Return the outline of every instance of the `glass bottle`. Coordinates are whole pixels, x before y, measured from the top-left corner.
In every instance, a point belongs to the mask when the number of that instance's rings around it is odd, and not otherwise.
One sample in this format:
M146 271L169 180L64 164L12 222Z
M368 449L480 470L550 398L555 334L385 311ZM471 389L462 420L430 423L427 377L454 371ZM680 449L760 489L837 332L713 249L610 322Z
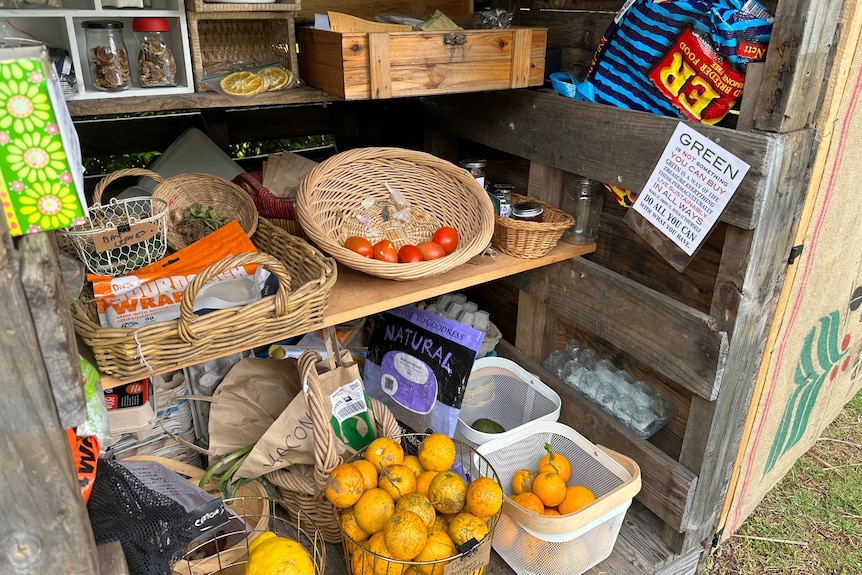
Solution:
M152 87L172 87L177 85L177 63L168 41L167 34L169 30L168 19L155 17L133 19L133 30L139 43L137 58L138 79L141 86L145 88Z
M86 38L87 54L90 65L92 84L96 89L106 91L119 91L126 90L131 84L129 60L123 37L123 22L116 20L89 20L81 22Z
M563 208L575 218L575 225L564 234L564 238L575 244L586 244L595 242L598 234L599 221L602 208L604 187L600 182L581 176L575 176L566 190Z

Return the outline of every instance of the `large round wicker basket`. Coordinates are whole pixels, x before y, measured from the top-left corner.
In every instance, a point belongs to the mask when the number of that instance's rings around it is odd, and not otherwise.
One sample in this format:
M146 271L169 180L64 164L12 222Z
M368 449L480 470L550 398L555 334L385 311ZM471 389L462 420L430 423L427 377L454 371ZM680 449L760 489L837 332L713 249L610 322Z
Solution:
M317 246L345 266L379 277L396 280L410 280L441 274L482 253L489 244L494 230L493 206L485 190L466 170L428 153L398 148L375 147L356 149L336 154L313 169L300 184L297 202L298 216L304 232ZM364 257L344 247L343 241L350 236L363 236L373 243L383 239L391 240L397 249L404 245L430 241L434 231L442 226L450 226L457 230L460 239L457 249L440 259L413 263L391 263Z

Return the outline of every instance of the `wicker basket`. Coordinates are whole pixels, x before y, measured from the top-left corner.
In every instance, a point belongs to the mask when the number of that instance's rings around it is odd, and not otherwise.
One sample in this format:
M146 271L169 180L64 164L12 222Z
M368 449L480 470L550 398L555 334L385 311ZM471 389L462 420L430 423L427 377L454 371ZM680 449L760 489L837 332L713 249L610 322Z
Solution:
M493 245L504 253L516 257L528 259L542 257L554 248L565 231L574 225L574 218L566 212L534 198L513 194L513 205L519 202L526 201L538 202L543 208L543 221L539 222L516 220L512 218L496 216L493 235Z
M482 253L489 244L493 233L493 206L485 190L463 169L427 153L398 148L377 147L356 149L336 154L315 167L300 184L297 201L298 214L304 233L317 245L344 265L371 275L394 280L410 280L441 274ZM363 236L373 243L382 239L390 239L396 247L430 240L434 231L441 226L451 226L459 232L460 240L457 249L444 257L435 260L413 263L391 263L364 257L342 246L347 236ZM393 215L401 209L393 200L393 190L404 198L409 205L410 221L404 221Z
M178 230L177 224L182 221L184 211L194 204L200 204L203 209L213 207L220 218L235 219L250 238L257 228L259 215L252 200L239 186L221 177L208 174L186 173L170 177L159 182L153 192L153 197L167 201L170 214L167 237L169 247L176 251L188 246L189 242Z
M329 543L338 543L342 541L340 524L334 508L325 497L324 490L326 481L331 471L346 460L336 454L335 446L336 438L329 421L332 413L327 413L320 401L321 392L313 392L321 387L315 367L319 356L315 360L315 354L307 353L300 357L298 367L301 379L309 386L311 393L306 394L307 407L312 419L314 443L314 456L315 462L313 472L307 475L288 468L275 471L266 475L267 479L278 487L280 497L287 504L298 508L309 514L321 530L324 538ZM373 398L369 398L375 431L378 436L395 437L403 432L390 411L384 404ZM328 354L331 349L331 338L327 337Z
M256 12L246 10L239 11L188 12L187 17L196 92L213 92L203 81L207 76L219 75L213 71L228 65L243 66L276 63L298 75L294 13L290 11L278 12Z
M119 200L115 199L107 204L102 205L103 194L110 183L123 177L146 175L163 182L161 176L147 170L129 169L108 174L98 182L93 192L93 204L88 210L87 222L59 231L58 246L61 250L80 259L91 273L110 276L123 275L153 262L163 257L167 250L168 220L169 206L164 200L147 197L137 197ZM111 238L107 234L115 234L124 228L129 232L143 233L143 239L121 244L117 241L118 236ZM98 243L109 241L113 247L104 250Z
M286 279L291 288L249 304L215 311L202 316L193 315L194 297L202 283L194 280L183 294L180 319L158 322L138 329L116 328L102 328L99 323L94 302L80 299L72 304L72 314L75 331L91 349L100 372L112 375L123 381L142 379L156 372L173 370L251 348L269 341L275 341L313 330L321 324L330 293L336 281L336 263L305 242L262 219L251 240L261 253L244 254L223 260L205 270L195 278L207 275L217 270L225 270L244 262L261 263L276 275L282 284Z

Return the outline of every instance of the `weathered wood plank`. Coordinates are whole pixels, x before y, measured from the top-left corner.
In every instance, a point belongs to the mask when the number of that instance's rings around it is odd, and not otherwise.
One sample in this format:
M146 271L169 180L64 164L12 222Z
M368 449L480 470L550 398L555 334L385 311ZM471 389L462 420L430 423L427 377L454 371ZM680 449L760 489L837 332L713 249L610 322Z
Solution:
M765 131L785 133L813 126L819 112L828 83L824 80L829 77L834 49L838 42L838 36L845 0L800 0L795 2L785 1L779 2L762 76L754 115L756 129Z
M714 399L718 394L726 355L727 339L725 334L716 330L714 320L707 316L591 262L575 259L515 276L509 280L515 285L619 348L627 350L630 354L691 391L707 399Z
M21 280L37 335L38 341L62 427L75 427L85 422L87 415L75 334L73 327L64 285L62 281L54 232L39 234L32 234L22 237L19 243L19 252L21 256Z
M325 14L329 9L367 19L374 20L376 13L392 13L412 15L416 17L430 16L437 8L452 19L469 14L473 11L473 0L427 0L423 3L425 8L424 13L415 14L415 4L413 0L344 0L334 3L330 0L303 0L301 4L302 9L296 15L297 21L313 21L315 13Z
M648 442L641 440L621 424L613 420L598 407L582 398L572 389L564 384L537 362L504 340L495 348L500 356L512 359L529 371L538 375L540 379L560 395L562 402L560 421L572 427L594 443L604 445L634 459L640 467L642 476L642 489L636 498L666 523L678 529L687 524L691 499L696 491L697 479L693 473Z
M504 92L455 95L445 98L423 98L427 122L453 134L526 158L601 181L640 191L646 182L679 120L646 113L572 100L553 93L531 90L513 90ZM749 229L756 226L764 208L762 198L765 181L774 169L774 144L770 137L693 123L692 128L747 162L751 167L721 219L730 224Z
M721 390L714 406L714 416L703 421L687 430L679 461L698 474L699 479L689 523L684 530L686 545L696 546L714 533L727 487L737 453L762 356L762 352L786 273L787 257L796 233L797 224L807 189L817 136L812 130L802 130L775 138L783 152L763 199L769 206L760 225L752 233L747 260L740 276L738 309L723 376ZM704 413L693 400L691 418Z
M20 260L14 248L4 219L0 217L0 295L4 304L4 313L0 335L0 385L3 391L0 395L0 481L4 488L0 491L0 573L56 573L90 575L98 572L95 546L86 508L82 500L68 444L61 426L29 308L20 279Z
M139 96L118 98L114 97L80 100L71 100L67 102L71 117L79 117L146 112L216 108L256 107L261 106L321 103L332 101L332 96L310 86L299 86L289 90L277 92L268 92L257 94L252 98L240 98L229 96L216 92L200 92L185 94L177 94L166 97Z

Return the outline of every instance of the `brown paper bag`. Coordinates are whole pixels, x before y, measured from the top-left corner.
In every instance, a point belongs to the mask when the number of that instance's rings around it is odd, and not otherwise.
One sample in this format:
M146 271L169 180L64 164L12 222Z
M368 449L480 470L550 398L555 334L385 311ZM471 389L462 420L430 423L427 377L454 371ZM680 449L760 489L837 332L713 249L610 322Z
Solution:
M320 441L335 449L335 456L346 457L368 445L376 436L372 422L372 415L358 367L348 350L339 350L332 331L326 329L327 358L322 360L319 353L313 350L305 351L297 361L297 368L304 393L297 394L260 439L237 472L236 477L257 477L276 470L295 465L315 464L315 433L334 434L335 441Z

